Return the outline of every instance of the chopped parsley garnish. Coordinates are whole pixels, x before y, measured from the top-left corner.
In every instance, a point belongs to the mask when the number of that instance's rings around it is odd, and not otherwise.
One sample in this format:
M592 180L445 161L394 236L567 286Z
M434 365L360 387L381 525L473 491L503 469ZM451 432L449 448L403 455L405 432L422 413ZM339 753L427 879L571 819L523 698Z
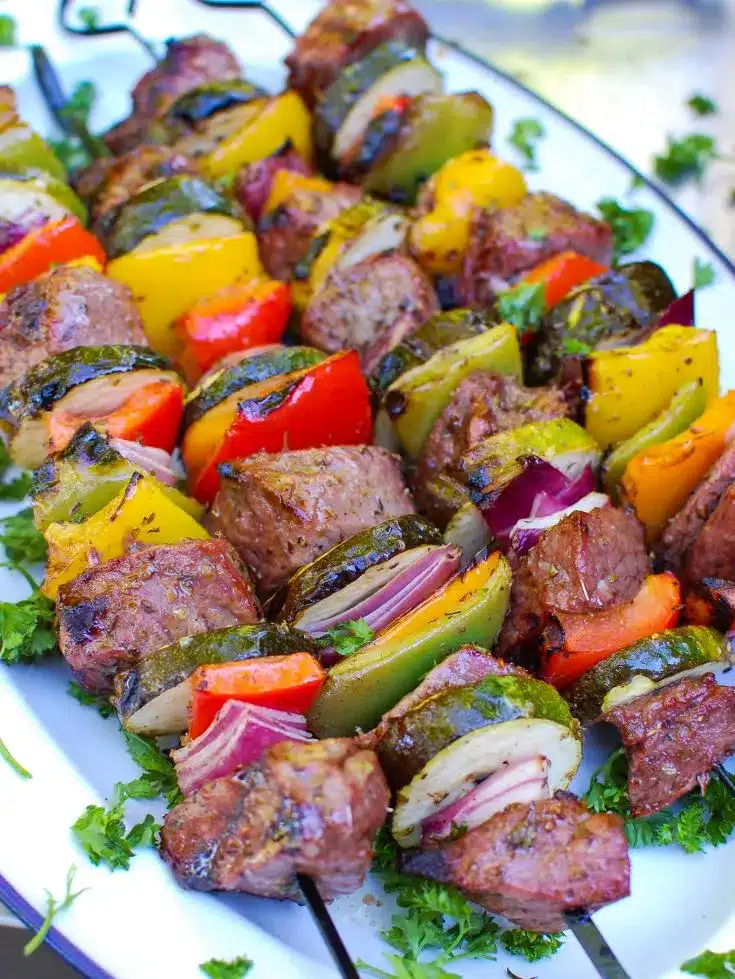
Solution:
M4 742L0 738L0 757L10 765L17 774L26 779L32 778L31 773L21 765L8 749Z
M98 8L89 6L78 9L78 18L84 28L89 31L95 30L99 24L99 12Z
M16 477L8 482L5 481L5 474L11 463L7 450L2 440L0 438L0 501L19 502L26 497L30 488L32 478L30 472L22 472Z
M534 171L538 169L538 164L536 155L538 144L545 134L544 129L540 121L534 118L524 118L515 120L509 140L510 144L521 154L524 162L524 169Z
M617 812L625 818L625 828L631 847L656 846L676 844L688 853L699 853L708 845L717 846L726 842L735 827L735 799L714 772L704 793L694 790L686 795L676 807L670 807L649 817L631 818L627 789L627 761L624 751L621 747L593 774L585 799L589 808L596 812Z
M539 933L519 928L503 931L500 936L500 942L509 953L523 957L530 962L535 962L553 956L559 949L563 943L563 933Z
M115 708L105 697L88 693L76 682L70 681L68 688L68 693L82 705L95 707L103 718L107 718L115 713Z
M696 256L693 263L693 281L692 288L696 290L704 288L714 283L715 279L715 272L713 266L709 263L703 261Z
M631 193L640 188L645 186L646 182L644 178L639 174L634 174L629 188L628 193Z
M55 631L55 604L42 593L31 576L20 566L13 568L24 575L32 589L32 594L27 598L15 603L7 602L0 602L0 660L9 664L15 664L24 659L32 659L57 651L57 645Z
M543 282L536 283L521 283L501 294L497 301L497 309L503 320L515 326L520 336L527 331L535 331L545 311L545 287Z
M76 872L76 868L73 864L67 873L65 894L60 903L46 890L46 911L44 919L39 930L24 947L24 956L31 956L42 944L46 938L56 916L70 906L87 888L72 893L73 882Z
M160 751L154 743L131 732L123 730L123 734L129 754L145 773L125 786L127 798L152 798L163 796L170 807L179 802L182 797L179 787L174 766L170 759Z
M693 133L679 139L668 136L666 152L654 157L654 170L659 179L671 185L678 185L689 179L701 180L708 165L718 155L714 138L705 134Z
M10 516L0 519L0 542L3 546L9 560L17 565L39 563L45 561L47 554L46 543L42 533L35 527L31 508L26 508Z
M203 963L199 966L201 972L210 979L242 979L250 972L253 967L253 962L245 956L242 956L230 961L212 959L207 962Z
M11 47L15 45L16 41L16 23L14 18L6 13L0 16L0 47Z
M591 345L572 336L565 336L562 340L562 351L565 355L576 356L574 355L585 356L590 354L592 350Z
M718 109L717 103L712 99L699 93L695 93L687 100L686 104L697 116L707 116L717 113Z
M644 244L650 235L654 224L654 212L643 208L624 208L615 199L608 197L598 201L596 206L602 217L610 226L613 232L614 244L613 261L617 262L620 257L634 252Z
M157 839L158 827L151 815L147 815L144 820L127 831L124 823L125 803L128 797L127 786L116 782L108 809L101 806L89 805L71 827L73 835L94 865L104 863L111 869L128 869L135 849L139 847L154 845Z
M731 979L735 974L735 950L722 953L717 953L707 950L698 956L683 963L680 968L683 973L703 977L707 979Z
M367 624L363 618L342 623L328 630L327 637L337 653L344 657L352 655L374 639L374 632Z

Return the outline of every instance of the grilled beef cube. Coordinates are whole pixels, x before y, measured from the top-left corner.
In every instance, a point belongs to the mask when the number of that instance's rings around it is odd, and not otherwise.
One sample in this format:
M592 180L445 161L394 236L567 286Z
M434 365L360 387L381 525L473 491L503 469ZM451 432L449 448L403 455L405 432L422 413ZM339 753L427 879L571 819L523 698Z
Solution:
M642 528L634 516L619 509L603 508L588 513L575 511L543 533L536 544L520 561L513 581L510 610L499 639L499 654L513 659L520 656L523 662L528 655L532 660L534 643L555 612L592 613L633 599L649 571L649 567Z
M258 240L261 259L271 278L287 281L293 277L296 265L305 257L311 243L313 235L322 224L333 219L342 211L355 205L362 196L359 188L343 183L337 183L328 191L300 188L294 189L283 202L262 217L258 227Z
M86 691L110 692L116 674L133 666L142 658L182 638L231 626L255 623L260 617L258 604L247 572L229 543L218 538L143 548L92 568L60 588L57 604L60 649Z
M331 0L297 39L293 50L285 60L289 71L288 87L298 90L309 105L313 106L327 87L336 79L343 67L361 59L377 46L387 41L403 41L407 47L423 48L428 37L428 27L421 15L403 0Z
M108 344L147 344L138 311L128 287L87 267L59 266L29 282L11 289L0 304L0 385L7 383L47 357L81 346L98 346Z
M703 527L695 543L692 545L684 572L684 577L686 581L695 583L705 578L717 578L735 581L735 481L727 488Z
M104 138L111 151L117 156L137 147L145 138L146 132L151 122L162 117L178 96L185 92L209 82L240 78L241 70L236 58L227 45L204 34L169 40L165 57L152 69L141 77L132 91L133 111L131 115L108 131Z
M406 872L457 886L470 899L494 913L503 915L520 927L540 932L566 930L564 911L583 908L591 912L629 895L630 889L630 867L627 841L621 817L611 813L592 814L574 797L560 793L554 798L530 803L515 803L451 843L405 854L400 867Z
M430 697L450 689L478 682L488 676L502 676L512 674L524 676L528 675L526 670L497 658L487 650L473 645L466 645L450 655L430 671L413 691L406 695L382 717L378 725L372 730L355 737L355 742L365 748L376 748L389 729L393 722L399 720Z
M375 753L357 748L350 739L330 739L302 744L282 742L268 748L259 762L230 776L212 780L165 815L161 836L161 852L182 885L199 890L241 891L273 898L301 900L296 873L311 875L325 899L353 892L361 885L373 859L373 837L385 820L390 795Z
M413 512L413 505L402 478L398 458L384 449L372 446L340 446L269 454L263 453L221 465L222 481L210 515L211 525L231 541L253 573L261 596L268 596L288 580L294 572L340 541L390 518Z
M690 496L680 511L671 518L657 546L657 556L663 566L678 574L682 571L688 555L694 546L710 516L718 505L723 494L731 484L735 483L735 444L727 447L705 478Z
M460 288L466 305L489 309L499 293L530 269L560 252L571 250L606 265L610 264L613 247L612 231L606 223L576 210L571 204L548 193L533 193L526 196L516 206L489 211L478 211L473 221L469 248L465 258Z
M306 308L299 327L299 334L305 342L331 353L348 347L358 352L363 370L369 374L388 350L398 344L439 310L436 294L430 281L414 260L398 253L372 256L347 268L333 270Z
M613 724L619 729L629 762L628 791L633 816L647 816L673 803L708 775L713 766L735 750L735 689L718 685L712 673L697 677L685 678L638 697L608 711L601 719Z
M510 430L523 425L564 416L566 412L566 403L561 392L555 388L526 388L510 376L476 370L460 382L449 403L435 423L424 445L412 486L420 510L441 526L451 517L441 496L432 492L431 482L445 471L462 483L462 476L456 470L460 457L470 448L485 438L504 430Z

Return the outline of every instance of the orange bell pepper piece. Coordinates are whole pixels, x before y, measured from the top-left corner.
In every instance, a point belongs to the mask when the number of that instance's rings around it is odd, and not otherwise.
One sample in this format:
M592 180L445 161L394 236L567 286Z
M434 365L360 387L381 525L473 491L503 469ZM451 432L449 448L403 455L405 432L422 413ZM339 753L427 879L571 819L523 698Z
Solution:
M571 290L592 278L608 271L608 267L572 251L566 251L553 256L536 266L523 276L521 281L525 284L543 282L545 286L545 304L548 309L561 302Z
M712 402L702 416L678 436L641 452L629 462L622 479L623 490L628 500L635 508L638 518L645 526L651 539L657 537L667 522L682 506L722 453L731 436L735 433L735 390Z
M541 676L546 681L561 689L569 685L602 660L631 644L654 633L677 625L681 603L681 590L677 578L669 572L647 576L634 600L592 614L558 613L556 619L563 636L561 648L542 652Z
M82 226L76 218L68 217L58 221L49 223L25 236L20 242L0 255L0 293L5 293L15 286L30 281L48 270L54 265L68 263L88 256L94 258L103 268L106 261L106 256L98 240Z
M261 657L237 662L201 666L195 670L190 679L192 691L189 736L193 740L207 729L223 705L230 699L289 712L305 714L315 700L327 676L326 672L313 656L305 652L294 652L286 655Z

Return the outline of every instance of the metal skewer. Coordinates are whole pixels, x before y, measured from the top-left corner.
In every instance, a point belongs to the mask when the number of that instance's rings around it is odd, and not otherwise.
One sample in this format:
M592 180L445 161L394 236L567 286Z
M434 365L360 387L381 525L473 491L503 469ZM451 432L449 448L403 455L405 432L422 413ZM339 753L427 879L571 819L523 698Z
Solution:
M602 979L630 979L628 974L618 960L594 922L589 912L583 909L567 911L564 916L568 926Z
M360 979L359 974L345 946L323 899L311 877L301 874L296 874L297 881L316 924L323 938L327 944L337 967L344 979Z

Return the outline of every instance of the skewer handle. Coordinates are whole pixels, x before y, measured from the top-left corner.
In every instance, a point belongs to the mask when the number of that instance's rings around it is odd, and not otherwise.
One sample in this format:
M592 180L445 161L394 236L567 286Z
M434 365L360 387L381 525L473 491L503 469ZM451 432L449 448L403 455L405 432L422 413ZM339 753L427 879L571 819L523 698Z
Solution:
M307 904L322 936L329 948L335 963L343 979L360 979L359 974L345 946L323 899L311 877L301 874L297 874L297 881Z
M568 926L602 979L630 979L630 977L618 960L612 950L592 919L590 913L583 909L567 911L565 917Z

